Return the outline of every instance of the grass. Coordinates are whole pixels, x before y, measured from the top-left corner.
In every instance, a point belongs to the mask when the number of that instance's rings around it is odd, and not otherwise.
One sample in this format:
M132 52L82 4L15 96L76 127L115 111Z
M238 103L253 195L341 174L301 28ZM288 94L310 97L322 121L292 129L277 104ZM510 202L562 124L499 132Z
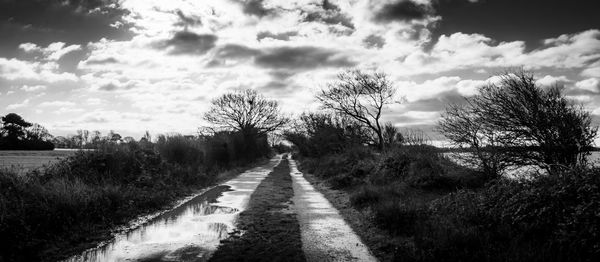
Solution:
M73 155L76 151L65 150L43 151L24 151L10 150L6 151L2 150L0 153L0 169L14 169L19 172L23 173L55 163L66 157Z
M365 149L349 150L342 154L330 155L317 159L302 159L300 168L326 181L331 187L343 189L350 197L350 204L364 214L362 224L372 224L383 230L387 236L376 239L387 243L374 245L386 250L376 250L376 253L392 253L387 260L427 261L596 261L600 256L600 215L600 168L591 168L546 175L533 175L527 180L520 181L505 179L487 181L484 175L460 166L446 158L435 149L427 146L393 148L383 153L369 152Z
M235 167L231 164L223 163L217 166L208 166L203 163L203 158L197 158L181 162L162 154L151 144L128 143L119 145L107 144L94 151L80 151L42 170L34 170L25 175L9 170L0 171L0 243L0 261L53 261L59 259L88 247L99 239L108 238L111 229L124 224L136 217L163 209L175 201L208 185L217 179L219 172ZM164 145L174 151L186 152L196 149L196 145L192 143L172 143L166 141Z

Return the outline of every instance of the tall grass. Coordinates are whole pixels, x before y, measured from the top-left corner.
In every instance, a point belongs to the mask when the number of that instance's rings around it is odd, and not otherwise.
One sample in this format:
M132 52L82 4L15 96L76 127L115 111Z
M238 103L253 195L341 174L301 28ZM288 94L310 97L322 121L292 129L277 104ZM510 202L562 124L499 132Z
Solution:
M52 261L65 256L69 249L80 244L92 242L99 235L105 235L117 225L121 225L140 215L159 210L177 199L213 182L221 169L233 167L229 162L220 162L218 168L206 165L206 157L201 142L179 136L171 136L155 146L149 143L105 144L95 151L82 151L44 170L22 175L6 170L0 172L0 261Z

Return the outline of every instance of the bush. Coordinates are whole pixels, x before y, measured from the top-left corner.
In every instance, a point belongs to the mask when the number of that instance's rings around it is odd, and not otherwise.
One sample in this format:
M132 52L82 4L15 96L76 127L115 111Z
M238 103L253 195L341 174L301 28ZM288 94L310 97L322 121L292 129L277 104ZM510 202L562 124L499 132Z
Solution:
M413 235L416 229L415 224L419 221L426 217L426 206L408 202L403 202L391 200L386 200L375 205L373 209L376 224L382 228L383 228L395 235Z
M439 200L432 205L430 215L423 223L423 229L415 233L415 238L419 248L432 258L443 258L451 260L534 261L586 261L595 260L600 257L600 245L598 239L600 232L600 218L597 213L600 208L600 177L596 168L588 170L577 170L536 177L525 181L501 181L478 191L462 191ZM448 258L446 254L452 254L454 258Z

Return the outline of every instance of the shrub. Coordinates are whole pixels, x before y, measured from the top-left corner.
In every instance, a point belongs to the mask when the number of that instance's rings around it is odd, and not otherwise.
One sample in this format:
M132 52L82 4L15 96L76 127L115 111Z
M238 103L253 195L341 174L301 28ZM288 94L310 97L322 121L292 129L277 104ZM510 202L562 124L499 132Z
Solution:
M373 210L376 224L381 227L396 235L413 235L416 229L415 224L426 216L426 206L409 202L403 202L392 200L387 200L374 205Z

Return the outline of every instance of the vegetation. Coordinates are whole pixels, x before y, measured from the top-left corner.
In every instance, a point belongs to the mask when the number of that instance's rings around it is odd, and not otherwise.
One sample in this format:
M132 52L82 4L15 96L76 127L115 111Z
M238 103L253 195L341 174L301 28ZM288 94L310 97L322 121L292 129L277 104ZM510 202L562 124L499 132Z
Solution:
M148 131L139 142L112 132L103 138L99 132L80 130L68 146L91 148L96 150L82 151L42 170L34 170L23 176L14 170L0 170L0 243L0 261L50 261L62 258L69 252L100 239L108 237L108 233L118 225L123 225L132 219L144 214L157 211L178 199L216 181L219 173L225 170L244 165L268 156L271 152L267 139L268 132L276 129L278 125L266 127L264 120L273 116L274 104L251 92L244 92L250 104L251 117L261 121L251 123L238 130L224 130L198 136L160 135L153 141ZM31 136L27 132L28 122L10 115L2 119L9 139ZM279 119L281 124L287 120Z
M338 82L331 83L319 93L316 97L321 103L323 108L334 111L339 114L352 119L359 123L362 128L367 129L362 132L373 132L372 141L381 149L385 147L384 134L384 125L380 121L384 107L395 102L394 97L396 89L385 73L375 73L371 74L363 72L359 70L350 70L338 74Z
M473 149L476 154L462 154L464 159L481 167L485 173L497 177L508 167L516 165L537 165L547 168L584 166L598 129L591 126L591 114L568 100L557 86L545 89L537 85L533 74L521 71L500 75L500 84L489 84L480 89L480 94L466 99L464 104L455 104L448 107L439 124L440 131L458 147L467 147Z
M54 149L54 145L49 141L52 137L47 130L41 125L25 121L20 115L14 113L10 113L0 118L0 122L1 126L0 131L0 150L50 150Z
M410 261L594 261L600 258L599 240L600 226L600 169L584 165L582 158L589 150L597 129L591 126L589 113L574 105L563 96L557 88L543 89L535 85L535 80L530 74L518 73L503 76L500 84L482 87L478 96L467 98L465 105L452 105L446 112L440 124L440 130L460 147L462 154L475 154L475 168L460 166L446 157L447 152L428 145L423 132L411 132L400 134L392 126L384 129L386 147L381 151L369 147L365 141L350 135L338 118L332 115L304 114L298 120L298 129L286 132L286 138L294 144L303 171L311 173L328 182L331 187L346 191L350 196L350 203L361 212L364 223L372 223L386 232L387 237L375 240L387 242L378 246L382 250L373 250L387 260ZM524 164L537 164L547 167L558 164L565 168L548 168L542 173L531 172L525 179L504 178L500 174L505 167Z

